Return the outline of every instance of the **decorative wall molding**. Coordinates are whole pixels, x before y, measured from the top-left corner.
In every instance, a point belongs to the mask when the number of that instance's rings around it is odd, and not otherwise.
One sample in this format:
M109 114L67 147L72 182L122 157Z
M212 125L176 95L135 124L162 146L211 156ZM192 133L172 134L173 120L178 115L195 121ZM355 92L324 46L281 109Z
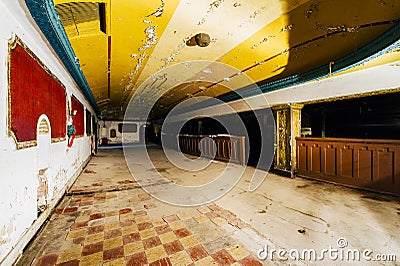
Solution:
M37 120L42 114L46 114L51 120L49 126L55 129L52 133L52 143L65 141L66 121L65 112L66 106L62 107L62 103L66 101L66 90L63 84L27 46L18 36L14 35L10 39L8 46L8 123L8 135L13 139L16 144L17 149L33 147L37 145L37 131L36 133ZM52 101L43 102L35 101L35 97L41 97L40 93L45 93ZM60 108L60 115L57 115L57 108ZM15 132L17 128L22 132ZM34 86L40 87L39 91ZM32 71L35 67L36 71ZM25 91L21 92L22 88ZM13 105L14 100L16 101Z

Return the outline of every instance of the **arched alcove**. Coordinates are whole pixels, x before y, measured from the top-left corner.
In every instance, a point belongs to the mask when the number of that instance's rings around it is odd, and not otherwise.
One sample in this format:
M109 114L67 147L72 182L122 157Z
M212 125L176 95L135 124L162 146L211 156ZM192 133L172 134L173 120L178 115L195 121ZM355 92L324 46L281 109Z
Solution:
M45 115L41 115L38 120L37 127L37 166L38 176L37 199L37 211L39 216L47 207L48 201L48 179L47 175L50 164L51 152L50 148L51 142L51 128L49 118Z

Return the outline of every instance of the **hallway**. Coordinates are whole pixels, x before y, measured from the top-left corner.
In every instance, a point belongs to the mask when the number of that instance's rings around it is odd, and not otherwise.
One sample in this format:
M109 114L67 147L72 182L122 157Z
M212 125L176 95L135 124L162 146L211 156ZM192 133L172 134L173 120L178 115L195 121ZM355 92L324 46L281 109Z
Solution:
M1 0L2 20L0 26L0 178L0 265L338 265L400 265L400 98L400 0L367 0L343 0L159 0L155 1L93 0Z
M17 265L84 265L250 265L273 264L322 265L342 263L325 257L323 261L314 260L288 261L276 257L260 261L257 257L261 248L292 250L314 249L318 252L330 246L338 248L338 239L344 239L348 248L362 250L369 249L373 251L372 256L379 254L400 254L399 220L400 210L398 198L354 190L340 186L298 178L290 179L270 173L261 186L255 192L248 192L248 186L254 168L246 167L245 172L239 183L224 196L210 204L194 207L179 207L157 200L143 190L129 172L122 149L103 149L93 157L75 183L62 199L47 223L24 252ZM214 161L203 170L191 175L173 166L158 147L148 147L149 154L158 172L174 183L191 186L207 183L226 167L226 163ZM375 264L361 259L361 261L350 261L360 265ZM398 265L393 262L381 262L385 265Z

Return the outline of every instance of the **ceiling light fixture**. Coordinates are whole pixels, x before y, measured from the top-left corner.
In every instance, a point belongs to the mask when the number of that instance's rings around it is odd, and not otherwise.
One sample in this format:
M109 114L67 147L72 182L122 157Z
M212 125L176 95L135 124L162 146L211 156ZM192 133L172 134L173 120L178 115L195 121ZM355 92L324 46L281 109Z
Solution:
M211 41L211 39L209 35L205 33L199 33L191 37L187 42L186 40L186 45L189 46L196 46L196 45L200 47L205 47L209 45Z

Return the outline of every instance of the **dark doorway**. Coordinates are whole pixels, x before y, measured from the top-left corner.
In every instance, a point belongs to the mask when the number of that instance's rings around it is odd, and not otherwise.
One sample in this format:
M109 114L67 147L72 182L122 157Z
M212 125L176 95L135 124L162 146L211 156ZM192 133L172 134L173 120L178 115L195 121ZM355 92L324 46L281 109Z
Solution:
M304 106L302 110L302 128L311 128L312 134L309 136L316 137L351 138L374 139L400 139L400 93L393 93L391 94L379 95L331 102L312 104Z
M246 140L248 151L248 165L253 166L257 166L261 169L265 170L269 170L271 159L268 152L265 153L265 158L260 158L261 152L261 148L268 150L269 149L274 149L273 142L274 144L274 122L272 112L268 109L262 109L262 110L243 112L238 114L244 125L248 136ZM228 134L227 129L218 120L223 121L228 124L233 119L236 115L229 115L219 116L218 119L210 118L194 119L185 123L180 132L181 134L196 135L201 131L201 135L209 135ZM232 128L230 134L235 135L242 135L239 129L237 132ZM264 128L263 135L262 137L260 127Z

